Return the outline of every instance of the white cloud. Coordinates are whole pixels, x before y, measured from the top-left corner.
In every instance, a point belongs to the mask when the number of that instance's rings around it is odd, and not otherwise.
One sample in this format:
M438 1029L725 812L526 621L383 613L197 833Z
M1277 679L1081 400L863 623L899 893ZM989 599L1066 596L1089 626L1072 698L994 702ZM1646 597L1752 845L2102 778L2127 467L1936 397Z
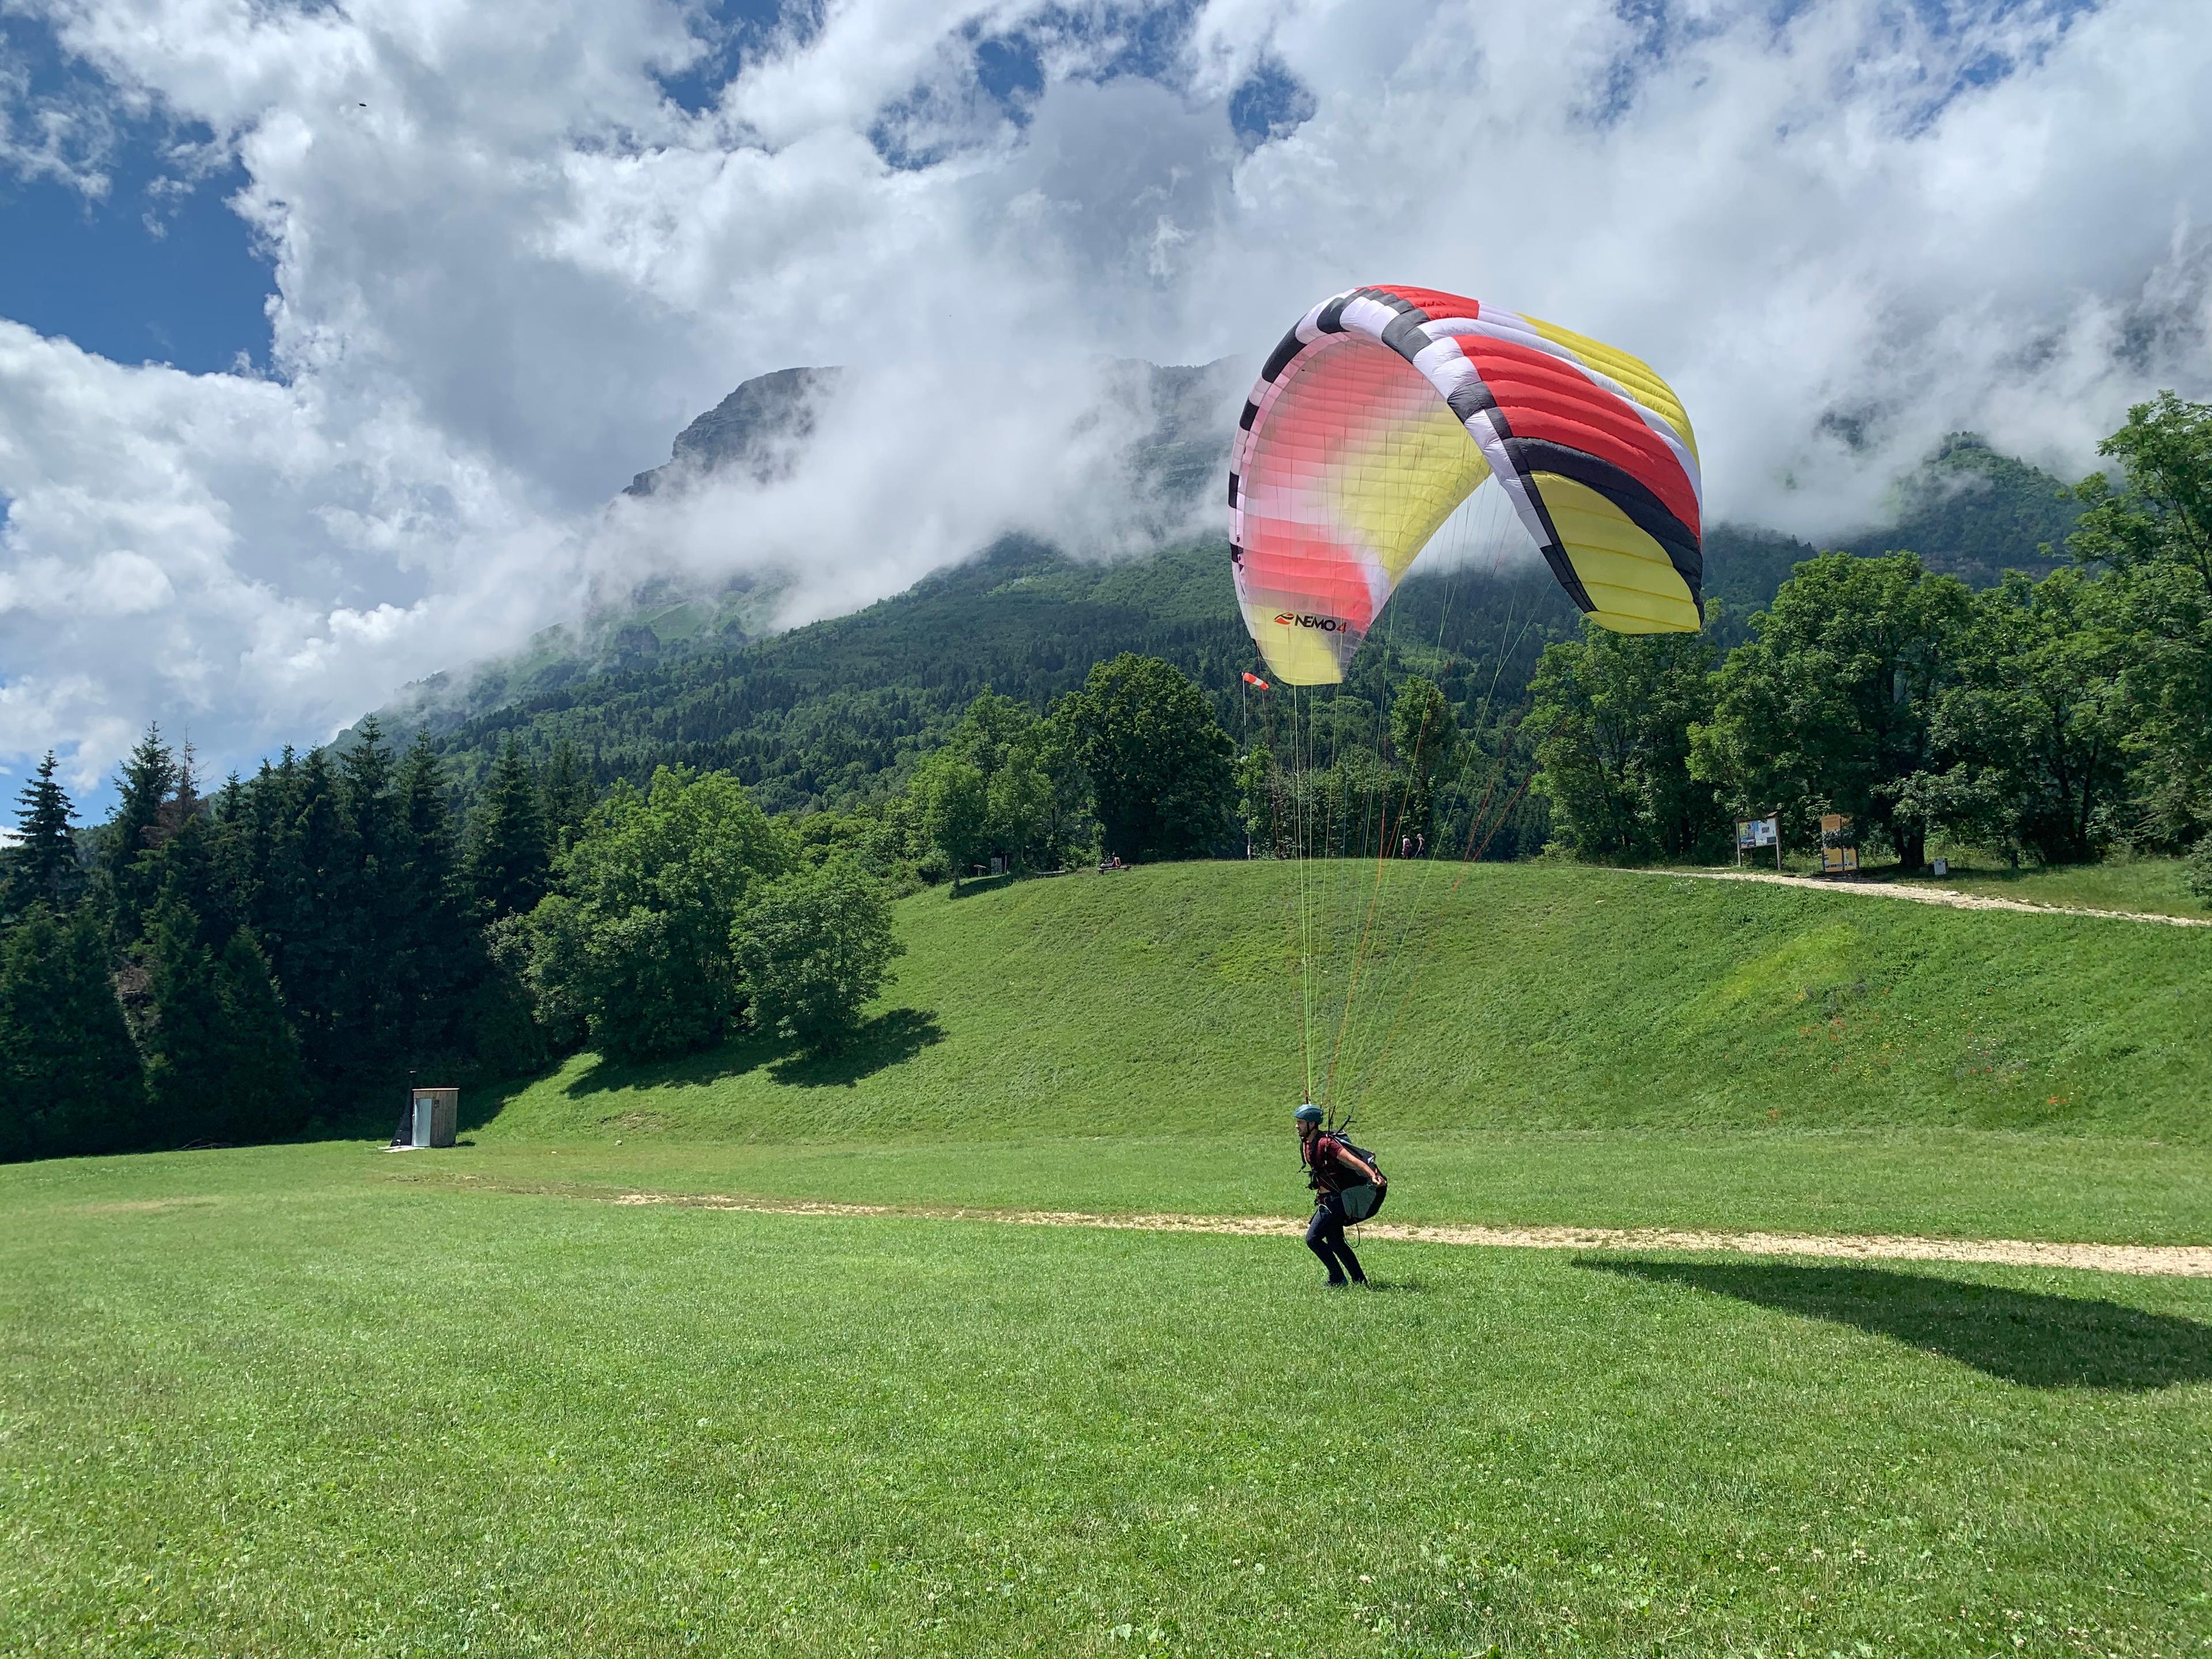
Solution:
M1132 534L1127 401L1105 398L1101 358L1258 356L1314 298L1362 280L1420 281L1555 318L1639 352L1674 380L1699 421L1712 511L1818 531L1865 513L1898 465L1956 426L2075 470L2132 398L2162 383L2206 390L2212 51L2199 0L2115 0L2102 9L1958 4L1942 28L1879 0L1826 0L1778 27L1765 0L1680 0L1634 24L1601 0L1519 7L1425 0L1215 0L1152 51L1158 80L1105 75L1136 37L1130 8L1056 7L1048 26L1024 0L837 0L809 33L775 36L705 109L679 107L658 77L699 68L708 48L678 0L557 0L525 10L422 0L283 9L251 0L48 0L44 16L115 102L211 127L250 181L235 203L277 258L273 380L123 367L0 324L0 763L60 744L82 779L107 768L147 717L189 729L220 764L325 735L408 678L495 651L638 577L785 570L794 617L862 604L1012 528L1111 550ZM812 449L788 478L605 505L686 421L753 373L825 362L852 367ZM92 179L103 109L44 102L0 64L0 161ZM1262 64L1310 90L1312 119L1248 153L1229 127L1229 98ZM1011 110L989 95L972 46L1006 35L1042 68L1043 89Z

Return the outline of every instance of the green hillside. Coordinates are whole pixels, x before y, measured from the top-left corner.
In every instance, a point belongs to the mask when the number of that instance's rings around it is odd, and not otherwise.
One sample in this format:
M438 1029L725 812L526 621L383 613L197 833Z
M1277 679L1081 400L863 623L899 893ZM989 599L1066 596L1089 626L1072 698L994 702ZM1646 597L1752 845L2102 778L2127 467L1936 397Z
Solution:
M2202 1638L2212 1456L2212 1280L2045 1267L1738 1254L1616 1240L1537 1251L1364 1234L1370 1290L1329 1292L1294 1234L1004 1224L1144 1211L1291 1219L1306 1198L1285 1130L1300 1059L1286 957L1297 866L1212 863L927 892L902 902L902 975L855 1051L823 1061L744 1043L653 1072L611 1072L587 1057L501 1097L471 1090L459 1146L397 1157L360 1140L40 1162L0 1168L0 1455L12 1508L0 1566L0 1650L11 1652L1134 1655L2183 1654ZM2212 934L2154 924L1938 908L1881 897L1561 866L1407 865L1308 867L1325 1053L1352 962L1376 964L1347 1028L1340 1078L1377 1059L1360 1130L1393 1174L1390 1222L1484 1221L2200 1243L2211 1236ZM705 1193L782 1200L781 1212L682 1200ZM823 1213L816 1200L912 1207Z
M1948 436L1921 465L1900 480L1890 494L1887 524L1839 544L1869 557L1897 549L1916 551L1930 568L1954 574L1974 586L1994 585L2008 568L2043 574L2066 559L2064 544L2082 511L2059 478L2032 465L1995 451L1976 434L1961 433Z
M1322 1004L1316 1012L1316 1097L1329 1090L1376 1132L1647 1127L1792 1130L1941 1126L2212 1143L2203 1079L2212 1074L2212 937L2197 930L2051 915L1960 911L1875 898L1547 865L1391 865L1368 925L1374 867L1346 864L1310 872ZM621 1072L586 1057L509 1097L484 1133L495 1139L563 1134L766 1140L1212 1133L1273 1131L1303 1085L1296 981L1288 970L1297 866L1236 863L1166 866L914 896L900 910L908 955L864 1043L844 1060L810 1062L747 1044L651 1070ZM1350 1019L1338 1018L1353 957L1366 963Z
M1255 661L1234 606L1225 544L1206 541L1111 565L1078 561L1036 543L1012 539L860 611L760 640L712 635L594 674L550 682L489 712L434 732L465 788L480 778L510 732L538 760L565 738L589 759L600 780L644 778L660 763L736 772L773 811L840 804L884 788L944 736L969 703L987 689L1039 706L1079 685L1093 664L1126 650L1165 658L1190 673L1231 719L1239 673ZM1376 672L1389 650L1426 653L1464 707L1492 692L1516 703L1545 642L1574 633L1577 617L1547 572L1533 570L1424 577L1405 584L1371 652ZM387 726L410 728L404 709Z
M427 683L383 712L387 731L428 726L464 789L471 791L510 732L541 763L563 738L588 757L600 781L643 778L661 763L737 772L775 811L843 804L891 787L985 689L1042 706L1079 684L1091 665L1123 650L1164 657L1191 674L1229 716L1239 672L1255 661L1234 606L1224 544L1209 540L1110 565L1080 562L1037 543L1013 538L859 612L764 637L778 589L744 586L710 599L656 592L632 615L602 620L580 643L550 635L521 659L478 670L465 688ZM1395 595L1379 641L1441 677L1471 726L1486 697L1509 714L1518 707L1543 645L1576 632L1578 619L1547 573L1534 568L1414 575ZM1903 488L1899 521L1852 544L1859 551L1920 548L1930 567L1987 582L2008 567L2039 568L2039 543L2063 538L2073 512L2034 470L1969 445L1932 463ZM1718 605L1717 643L1731 647L1813 544L1772 531L1717 524L1707 535L1706 591Z

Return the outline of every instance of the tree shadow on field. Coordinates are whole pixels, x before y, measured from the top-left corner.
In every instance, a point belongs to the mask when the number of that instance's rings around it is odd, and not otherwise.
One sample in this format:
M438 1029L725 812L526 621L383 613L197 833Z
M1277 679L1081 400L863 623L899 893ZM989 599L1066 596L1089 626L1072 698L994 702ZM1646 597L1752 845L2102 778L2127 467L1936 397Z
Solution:
M673 1085L702 1085L753 1071L770 1063L787 1045L769 1037L749 1036L719 1046L655 1060L619 1062L602 1056L565 1085L564 1092L574 1098L617 1090L651 1089Z
M1581 1257L1576 1266L1656 1283L1688 1286L1791 1314L1854 1326L1958 1361L1994 1376L2033 1388L2142 1391L2212 1379L2212 1328L2175 1316L2148 1312L2102 1299L2067 1297L1922 1274L1856 1266L1669 1261Z
M793 1054L776 1062L769 1074L779 1084L805 1087L853 1086L864 1078L911 1059L926 1048L944 1041L945 1034L931 1012L903 1007L888 1010L865 1022L839 1049L821 1054Z
M842 1048L819 1055L794 1051L787 1040L770 1035L753 1035L711 1048L659 1060L622 1064L601 1058L565 1086L571 1098L615 1091L707 1085L767 1067L769 1078L781 1085L801 1086L851 1086L864 1078L912 1058L925 1048L943 1041L945 1035L931 1012L905 1007L885 1011L862 1023Z
M1024 878L1010 872L995 876L977 876L963 877L957 888L947 893L949 900L958 901L999 890L1014 884Z

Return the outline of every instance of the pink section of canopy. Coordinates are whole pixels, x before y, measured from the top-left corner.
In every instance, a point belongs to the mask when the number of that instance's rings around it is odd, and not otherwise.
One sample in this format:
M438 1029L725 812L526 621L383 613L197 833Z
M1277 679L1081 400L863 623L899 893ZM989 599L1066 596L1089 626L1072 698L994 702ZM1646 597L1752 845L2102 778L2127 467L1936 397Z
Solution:
M1341 542L1340 482L1361 468L1378 465L1390 453L1399 428L1433 417L1438 395L1421 374L1394 353L1378 349L1364 336L1346 334L1322 343L1273 398L1248 458L1243 508L1243 568L1248 592L1255 603L1340 618L1358 635L1370 628L1386 587L1371 550Z

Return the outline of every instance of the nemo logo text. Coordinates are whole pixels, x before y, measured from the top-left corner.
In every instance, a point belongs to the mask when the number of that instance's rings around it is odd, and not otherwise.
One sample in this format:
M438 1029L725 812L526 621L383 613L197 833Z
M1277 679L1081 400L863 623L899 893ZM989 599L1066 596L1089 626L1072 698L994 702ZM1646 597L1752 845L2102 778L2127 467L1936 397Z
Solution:
M1316 629L1327 632L1347 631L1350 624L1343 619L1306 613L1283 612L1276 615L1273 620L1277 625Z

